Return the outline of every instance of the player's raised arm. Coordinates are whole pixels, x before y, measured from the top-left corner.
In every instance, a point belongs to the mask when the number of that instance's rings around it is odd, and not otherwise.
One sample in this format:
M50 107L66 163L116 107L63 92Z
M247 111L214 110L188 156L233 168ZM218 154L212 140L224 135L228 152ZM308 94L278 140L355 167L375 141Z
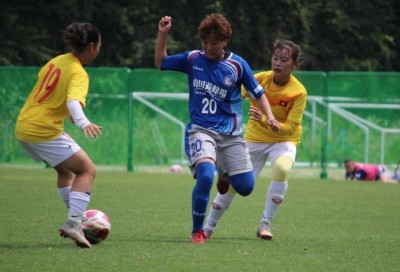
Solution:
M155 48L155 56L154 54L155 60L155 67L160 68L162 59L166 56L167 56L166 43L167 39L167 35L170 30L172 26L172 18L169 16L165 16L160 19L160 20L158 24L158 28L159 30Z

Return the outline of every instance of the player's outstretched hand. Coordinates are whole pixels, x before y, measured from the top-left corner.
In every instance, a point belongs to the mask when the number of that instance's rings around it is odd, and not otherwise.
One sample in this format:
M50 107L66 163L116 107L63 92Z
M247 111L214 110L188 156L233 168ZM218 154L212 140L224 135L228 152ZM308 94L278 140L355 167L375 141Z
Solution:
M158 27L159 28L159 32L169 32L172 26L172 17L168 16L165 16L160 19Z
M268 118L264 115L262 113L257 107L251 106L250 107L249 111L250 117L250 119L263 123L265 123L265 122L270 126L273 131L275 131L279 130L279 123L276 119L272 118Z
M83 128L83 131L86 137L95 138L96 138L101 135L102 131L102 127L95 124L89 124Z

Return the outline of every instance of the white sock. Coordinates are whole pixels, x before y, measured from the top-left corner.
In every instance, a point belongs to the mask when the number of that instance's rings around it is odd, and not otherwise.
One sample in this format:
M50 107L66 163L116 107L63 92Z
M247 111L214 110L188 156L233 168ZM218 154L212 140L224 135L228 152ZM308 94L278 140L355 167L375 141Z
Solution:
M69 204L68 221L72 223L81 223L83 214L85 212L90 201L90 195L86 193L80 192L76 192L72 191L70 194L69 200Z
M71 190L71 186L67 186L69 187L59 188L58 187L58 191L60 195L60 196L67 208L69 208L69 197Z
M229 207L234 198L235 195L231 195L229 192L223 195L219 193L218 193L211 206L204 229L209 232L214 232L215 229L218 222L224 213Z
M264 210L263 215L260 222L267 222L271 226L271 222L275 216L278 209L283 200L287 190L288 186L288 182L281 182L271 181L266 196L265 206Z

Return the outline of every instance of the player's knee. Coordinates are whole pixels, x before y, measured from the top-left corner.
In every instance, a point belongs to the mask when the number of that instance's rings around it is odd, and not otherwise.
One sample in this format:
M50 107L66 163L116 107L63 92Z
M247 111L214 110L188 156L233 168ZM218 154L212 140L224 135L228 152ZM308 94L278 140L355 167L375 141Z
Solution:
M200 180L205 183L210 183L212 184L214 179L214 175L215 167L212 163L208 162L204 162L199 164L196 166L196 174L197 180Z
M90 176L94 179L96 176L97 172L96 168L94 164L92 164L91 167L88 168L88 171L87 171Z
M203 163L198 164L196 168L196 174L197 182L195 188L196 192L200 195L207 196L208 198L208 195L211 189L213 183L215 167L212 163L207 162L203 162Z
M94 164L93 163L90 163L86 164L80 174L79 172L78 175L84 176L86 180L91 180L89 181L93 182L96 176L96 168Z
M254 188L255 180L253 171L248 171L250 172L246 172L230 176L230 179L231 185L236 192L242 196L246 196L250 195Z
M272 178L274 181L283 182L287 181L289 175L292 168L293 162L289 157L285 156L280 156L282 157L279 157L273 162L272 167Z

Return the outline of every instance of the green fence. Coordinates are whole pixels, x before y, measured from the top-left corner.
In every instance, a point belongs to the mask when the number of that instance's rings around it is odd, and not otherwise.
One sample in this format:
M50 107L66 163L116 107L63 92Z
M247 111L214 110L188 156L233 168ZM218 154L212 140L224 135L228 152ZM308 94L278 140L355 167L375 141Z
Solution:
M400 128L399 114L400 88L400 73L316 72L296 72L295 74L307 88L309 98L303 123L303 138L298 150L297 161L324 167L331 163L339 165L346 158L363 161L393 163L398 162L400 151L398 127ZM181 128L163 115L148 106L132 98L131 92L187 93L187 79L185 74L173 72L163 72L153 69L101 68L87 68L90 76L90 88L87 104L86 114L91 121L104 127L102 138L94 140L86 139L75 126L66 120L66 129L89 154L97 165L122 166L132 170L135 165L167 165L181 160ZM24 101L36 80L39 67L0 67L0 110L2 120L0 124L0 163L34 164L20 147L14 137L15 120ZM184 123L188 122L188 112L186 100L169 99L164 97L149 100L154 106Z

